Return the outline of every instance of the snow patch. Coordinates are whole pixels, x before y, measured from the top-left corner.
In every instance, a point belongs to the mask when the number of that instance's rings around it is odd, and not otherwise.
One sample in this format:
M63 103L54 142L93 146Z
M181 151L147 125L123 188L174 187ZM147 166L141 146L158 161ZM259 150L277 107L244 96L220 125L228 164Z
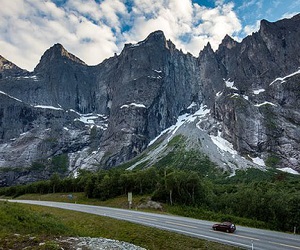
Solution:
M181 126L186 123L194 122L197 118L201 118L210 113L210 109L206 109L206 105L201 104L200 109L198 110L193 114L184 114L179 116L175 125L173 125L161 132L157 137L150 141L151 142L147 145L150 146L159 138L166 133L172 132L171 136L168 139L168 141L170 141L172 137Z
M249 97L245 95L243 95L243 98L248 101L249 99Z
M28 130L27 132L21 133L20 136L26 136L24 135L29 134Z
M82 122L86 124L95 124L94 118L95 119L99 118L96 116L92 116L84 115L79 118L76 118L75 121L77 121L77 120Z
M26 79L33 79L34 81L38 81L38 77L35 75L31 75L33 76L22 76L16 77L17 80Z
M231 94L231 98L238 97L239 97L239 94L235 93L232 95Z
M220 91L216 93L216 97L218 97L222 95L224 93Z
M147 107L143 104L131 103L127 105L123 105L120 107L121 109L125 108L134 107L141 108L145 108Z
M265 92L265 89L260 89L256 90L253 90L253 94L256 95L261 94L259 93Z
M152 70L155 72L160 74L161 73L163 72L160 70Z
M64 110L62 108L58 108L53 106L41 105L36 105L33 107L38 108L46 109L59 110Z
M160 76L155 77L157 76L147 76L148 78L155 79L162 79L162 77Z
M234 86L234 81L230 81L229 79L227 80L224 79L226 86L227 87L235 90L239 90Z
M286 79L298 74L300 74L300 69L297 69L299 70L291 74L284 77L281 77L277 78L269 84L270 86L276 82L279 81L282 83L284 83Z
M285 167L287 168L277 168L278 170L292 174L297 175L299 175L299 173L291 168Z
M2 91L0 91L0 95L1 94L8 96L8 97L13 99L19 102L23 102L21 100L14 97Z
M139 42L135 44L129 44L131 48L132 47L138 47L146 42L144 41L140 41L142 42Z
M105 115L99 114L95 114L91 113L87 114L81 114L75 111L80 117L79 118L75 118L74 121L79 121L87 125L92 126L92 125L97 127L103 130L106 130L108 126L107 123L107 118Z
M196 102L192 102L187 108L188 109L190 109L198 105L197 104Z
M258 157L254 158L252 158L249 156L252 160L253 162L254 163L260 166L261 166L265 167L265 163L264 160Z
M221 137L221 133L222 132L218 131L218 135L217 136L211 135L210 136L213 142L220 150L228 152L233 155L237 155L238 153L235 149L234 151L233 145L229 142L223 138Z
M264 105L268 105L277 106L277 105L267 101L264 102L259 104L256 104L253 106L260 107Z

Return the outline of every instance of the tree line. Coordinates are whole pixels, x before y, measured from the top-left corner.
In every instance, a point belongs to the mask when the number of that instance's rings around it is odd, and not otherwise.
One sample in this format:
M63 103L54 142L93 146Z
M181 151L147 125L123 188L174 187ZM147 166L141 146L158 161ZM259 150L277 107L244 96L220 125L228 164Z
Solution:
M105 170L101 170L95 173L85 170L80 170L77 178L60 178L59 174L54 174L50 180L36 182L25 185L15 186L0 189L0 195L11 196L17 196L28 193L37 193L41 194L61 192L67 193L74 192L84 192L88 198L96 198L101 200L105 200L132 192L135 194L150 194L153 200L165 203L172 205L201 208L209 211L242 217L264 222L272 229L287 231L291 231L295 226L300 228L300 179L279 178L271 180L263 180L247 182L241 181L230 182L230 180L221 182L207 178L198 172L185 169L171 168L156 168L152 167L144 170L131 171L118 169Z

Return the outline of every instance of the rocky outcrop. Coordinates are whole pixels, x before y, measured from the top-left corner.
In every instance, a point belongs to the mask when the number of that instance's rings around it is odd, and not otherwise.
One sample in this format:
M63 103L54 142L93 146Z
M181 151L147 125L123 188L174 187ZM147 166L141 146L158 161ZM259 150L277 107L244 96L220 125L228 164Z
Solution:
M22 75L26 75L28 73L27 71L20 68L6 59L0 55L0 79L9 77L13 77Z
M135 44L126 44L120 55L116 55L95 66L89 66L57 44L47 50L33 72L24 71L2 57L0 59L0 165L2 185L27 182L50 176L55 170L55 160L61 156L68 168L62 174L66 175L75 172L77 168L109 168L125 162L140 154L148 147L149 143L163 131L178 123L178 118L185 114L194 115L201 120L191 122L190 126L186 126L190 133L205 139L207 145L222 139L229 143L237 153L249 159L260 159L260 166L271 163L279 167L289 167L300 171L299 146L300 115L299 106L299 83L300 45L296 42L300 37L300 14L290 19L286 19L273 23L263 20L259 31L239 42L226 35L218 49L214 52L208 42L197 58L178 50L172 42L166 39L162 31L153 32L145 40ZM199 109L204 107L209 111L209 116L205 121L200 119ZM205 152L214 157L212 149ZM180 132L187 135L182 128L174 133ZM238 164L246 164L242 158ZM39 172L33 169L40 165ZM201 129L201 133L190 131ZM223 164L220 156L218 163Z

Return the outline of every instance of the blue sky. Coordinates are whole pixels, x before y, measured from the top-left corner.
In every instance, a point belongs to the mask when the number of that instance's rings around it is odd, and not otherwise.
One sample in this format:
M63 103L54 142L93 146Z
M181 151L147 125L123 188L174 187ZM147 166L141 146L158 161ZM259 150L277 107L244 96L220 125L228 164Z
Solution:
M67 50L80 58L90 65L95 65L116 53L120 53L125 43L135 43L146 38L149 33L159 29L164 31L166 38L172 40L176 47L197 56L202 48L209 42L215 51L226 33L239 41L249 34L258 30L260 19L274 21L284 18L288 18L300 12L300 0L250 0L246 1L238 0L12 0L0 0L1 5L0 12L0 54L17 65L30 71L34 69L44 51L56 43L61 43Z

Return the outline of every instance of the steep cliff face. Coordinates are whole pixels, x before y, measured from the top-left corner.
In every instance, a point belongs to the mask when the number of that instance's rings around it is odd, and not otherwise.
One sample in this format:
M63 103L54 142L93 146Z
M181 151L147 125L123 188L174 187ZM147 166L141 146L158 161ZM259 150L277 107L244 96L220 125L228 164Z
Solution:
M213 51L209 43L200 53L198 58L178 50L172 42L166 39L162 31L156 31L137 44L126 44L120 55L116 55L95 66L89 66L57 44L46 51L33 72L24 71L5 59L0 57L0 177L1 186L26 182L48 177L56 170L56 159L64 159L64 174L70 174L80 168L109 168L125 162L142 153L153 139L162 133L169 140L174 135L180 133L190 139L189 147L194 147L208 155L221 167L232 169L250 167L263 167L271 163L277 167L289 167L299 171L300 167L299 149L300 137L299 84L300 46L297 42L300 38L300 15L273 23L263 20L259 31L239 42L226 35L217 51ZM227 151L222 148L222 143L227 145ZM153 153L152 158L149 162L155 162Z
M127 44L118 58L118 62L112 76L109 80L110 116L108 128L103 139L104 147L104 152L113 152L102 159L106 166L112 166L123 162L135 156L144 150L151 139L158 135L161 131L170 126L175 122L180 112L186 108L194 99L198 101L198 90L199 92L197 65L196 59L190 55L186 55L177 50L171 41L167 41L164 35L160 30L151 34L143 41L137 44Z
M258 155L267 160L274 156L279 158L278 166L291 167L299 170L299 158L296 153L299 149L299 140L294 135L299 133L299 124L296 117L289 119L290 114L298 113L298 105L299 84L298 80L299 54L299 45L296 41L300 38L299 15L289 20L283 20L273 23L263 20L259 31L246 38L240 43L235 42L229 36L225 37L215 54L218 59L219 64L225 68L224 80L226 88L222 95L216 98L216 106L215 115L223 124L223 136L233 143L236 149L243 154ZM285 77L283 81L280 77Z

